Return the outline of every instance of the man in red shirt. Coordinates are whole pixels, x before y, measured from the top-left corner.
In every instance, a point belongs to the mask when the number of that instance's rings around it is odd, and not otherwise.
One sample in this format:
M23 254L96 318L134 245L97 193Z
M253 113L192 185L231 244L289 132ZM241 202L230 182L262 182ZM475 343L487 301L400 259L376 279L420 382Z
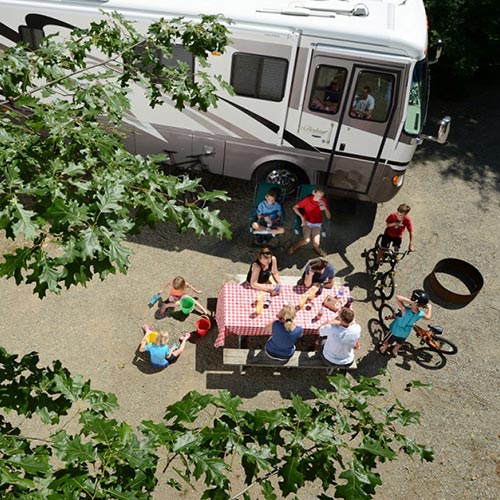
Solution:
M390 247L391 243L394 247L394 251L399 252L401 246L403 233L407 228L409 235L409 251L414 251L413 238L414 234L412 222L408 214L411 208L408 204L401 204L398 208L396 212L391 213L386 220L386 228L382 237L381 246L378 251L377 258L377 263L379 263L385 250Z
M323 214L330 220L331 216L328 203L325 197L325 190L320 187L316 187L311 195L304 198L293 206L293 210L300 218L302 222L302 239L293 245L288 250L288 255L292 255L297 249L305 245L309 244L312 237L313 246L314 250L322 257L326 256L326 252L320 247L321 229Z

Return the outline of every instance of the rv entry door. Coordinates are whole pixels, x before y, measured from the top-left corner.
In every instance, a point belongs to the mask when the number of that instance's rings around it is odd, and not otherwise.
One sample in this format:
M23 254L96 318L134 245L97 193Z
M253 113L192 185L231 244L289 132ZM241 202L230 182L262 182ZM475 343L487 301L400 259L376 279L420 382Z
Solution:
M333 50L329 47L328 54L317 50L312 57L300 120L299 137L314 148L330 155L330 160L324 181L329 186L337 189L366 194L370 187L377 164L384 160L383 154L384 149L391 147L397 133L397 126L391 126L397 107L397 98L404 64L373 59L365 54L353 57L352 52L338 50L339 54L333 55Z

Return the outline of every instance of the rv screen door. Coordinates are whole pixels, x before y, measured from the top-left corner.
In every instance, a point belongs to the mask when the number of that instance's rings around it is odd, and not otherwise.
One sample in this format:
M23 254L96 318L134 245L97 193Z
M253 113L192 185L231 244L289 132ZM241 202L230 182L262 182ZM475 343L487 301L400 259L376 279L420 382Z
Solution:
M396 127L391 127L396 108L398 91L402 68L394 64L386 65L383 61L371 62L364 62L352 57L338 57L316 54L312 58L300 123L299 136L314 148L332 155L328 176L325 182L330 187L367 194L377 163L384 160L383 151L395 137L397 132Z

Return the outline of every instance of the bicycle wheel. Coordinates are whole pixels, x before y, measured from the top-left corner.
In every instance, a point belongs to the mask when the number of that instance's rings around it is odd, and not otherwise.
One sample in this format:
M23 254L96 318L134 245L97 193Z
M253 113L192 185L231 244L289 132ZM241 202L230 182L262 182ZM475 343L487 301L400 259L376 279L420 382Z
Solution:
M440 352L432 348L428 347L422 347L414 350L414 358L416 363L420 366L426 369L433 370L441 369L445 366L447 361L445 356Z
M368 330L372 338L372 342L374 346L378 346L382 344L388 334L388 332L380 322L376 319L372 318L368 323Z
M384 303L380 309L378 313L379 320L388 330L388 326L396 316L396 312L393 307L388 304Z
M446 355L453 355L457 353L458 349L456 345L452 342L447 339L440 336L433 336L431 340L430 340L428 344L430 348L442 353Z
M382 295L380 288L375 287L372 292L371 295L371 301L373 306L376 311L379 311L384 304L385 301L383 296Z
M392 271L387 271L389 272L384 273L380 281L381 285L381 292L382 296L385 300L389 300L393 297L395 290L395 284L394 275Z
M206 204L206 200L200 197L200 195L204 194L206 191L205 187L199 183L193 191L185 191L183 196L185 205L190 206L194 206L198 208L204 208Z
M373 248L366 252L365 257L366 267L369 272L371 272L377 267L376 260L377 254L376 250Z

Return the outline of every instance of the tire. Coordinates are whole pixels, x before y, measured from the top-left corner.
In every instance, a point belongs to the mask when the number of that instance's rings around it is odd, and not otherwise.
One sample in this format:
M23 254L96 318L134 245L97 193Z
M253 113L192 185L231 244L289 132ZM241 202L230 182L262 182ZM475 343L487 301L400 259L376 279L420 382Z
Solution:
M439 352L446 355L453 355L457 353L458 349L456 345L452 342L447 339L440 336L434 336L433 340L435 344L439 345L439 348L429 344L429 348L430 348Z
M446 364L447 360L443 353L429 347L423 347L414 350L414 358L416 363L420 366L426 369L433 370L437 370L443 368Z
M256 182L265 182L278 184L283 187L287 196L293 194L297 189L300 184L307 183L309 180L303 171L295 165L285 161L271 161L273 162L266 163L259 167L256 173Z
M395 284L394 275L392 271L387 271L382 277L380 282L381 284L381 294L385 300L390 300L394 296L395 290Z
M377 253L375 249L371 249L365 252L365 259L366 267L368 272L373 272L377 266L376 265L376 259Z
M186 191L183 196L184 202L187 206L195 206L200 209L204 208L207 202L203 199L200 199L200 195L205 193L207 191L203 185L199 184L195 190L191 192L192 191Z
M373 307L376 311L379 311L383 306L385 302L384 298L381 293L381 290L378 288L374 288L371 295L371 300Z
M389 329L389 325L395 317L396 316L396 312L393 307L388 304L383 304L381 308L379 310L378 315L380 323L384 325L384 326L387 330Z

